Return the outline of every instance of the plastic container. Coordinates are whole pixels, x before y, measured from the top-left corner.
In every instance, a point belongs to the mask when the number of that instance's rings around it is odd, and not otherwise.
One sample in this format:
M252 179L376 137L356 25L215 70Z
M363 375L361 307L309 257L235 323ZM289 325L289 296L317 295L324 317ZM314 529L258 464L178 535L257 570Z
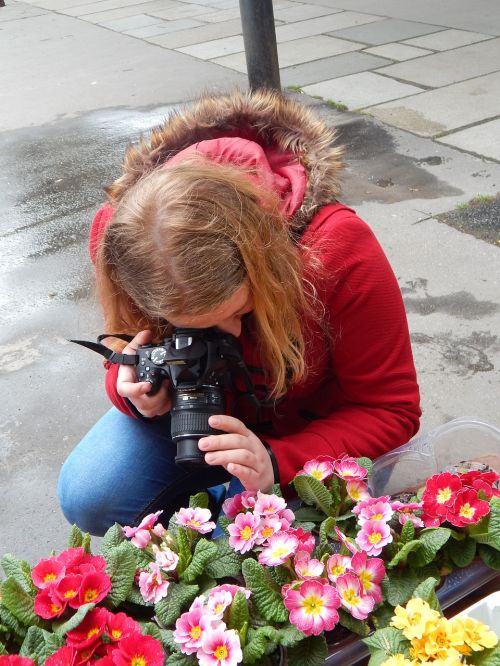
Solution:
M430 476L445 471L463 461L474 461L486 463L500 473L500 428L472 417L464 417L455 419L428 432L417 436L404 445L374 460L370 489L372 496L391 495L408 490L418 490Z
M500 638L500 590L491 594L467 608L458 615L461 616L465 616L470 617L482 623L488 625Z

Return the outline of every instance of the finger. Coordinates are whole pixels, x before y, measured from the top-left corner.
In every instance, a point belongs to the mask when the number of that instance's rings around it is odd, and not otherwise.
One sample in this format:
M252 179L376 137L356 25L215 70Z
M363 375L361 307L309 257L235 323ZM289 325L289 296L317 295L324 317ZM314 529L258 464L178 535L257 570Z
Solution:
M248 435L250 432L243 422L236 418L228 415L212 415L208 421L210 426L214 428L222 431L244 435Z
M235 463L229 463L226 468L229 473L239 479L247 491L248 490L259 490L259 475L254 469Z
M210 465L219 465L225 467L231 463L239 464L253 469L257 471L258 463L257 457L251 452L246 449L234 449L227 451L214 451L210 452L205 455L205 461Z
M250 442L246 436L235 434L228 434L224 435L214 435L200 439L198 445L201 451L206 451L228 450L233 449L249 449Z
M116 387L119 395L126 398L132 399L136 399L141 397L147 394L151 390L152 386L149 382L137 382L117 381Z
M137 351L139 346L147 344L151 342L153 336L152 331L148 330L143 330L136 334L132 341L127 344L122 353L131 354Z

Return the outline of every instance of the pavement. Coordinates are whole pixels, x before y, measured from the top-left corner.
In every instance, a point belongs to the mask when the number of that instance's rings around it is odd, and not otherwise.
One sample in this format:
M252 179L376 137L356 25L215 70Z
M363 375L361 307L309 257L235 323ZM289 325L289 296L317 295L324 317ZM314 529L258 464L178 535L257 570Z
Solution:
M74 445L108 407L98 359L66 342L71 337L93 339L102 329L86 247L89 220L103 198L102 186L117 177L125 145L163 120L177 105L191 101L204 91L221 91L248 86L237 0L26 0L8 0L0 10L0 320L0 553L11 552L31 561L65 547L68 527L58 507L54 491L60 466ZM500 393L500 231L498 194L500 186L500 10L496 0L420 0L307 0L274 0L274 10L282 86L339 130L339 139L348 149L343 198L372 226L393 265L405 300L422 395L424 434L455 418L470 416L492 427L475 426L465 446L500 447L498 400Z

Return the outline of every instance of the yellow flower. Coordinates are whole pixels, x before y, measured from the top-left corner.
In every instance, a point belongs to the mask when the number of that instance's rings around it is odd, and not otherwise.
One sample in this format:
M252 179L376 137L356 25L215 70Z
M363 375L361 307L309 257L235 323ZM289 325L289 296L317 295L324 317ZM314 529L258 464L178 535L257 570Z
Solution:
M452 620L453 630L459 634L463 642L475 651L481 651L486 648L494 648L498 643L498 638L494 632L486 625L472 618L466 617L458 617Z
M401 630L405 637L410 640L414 638L420 639L427 633L433 630L440 617L438 612L430 608L429 604L420 598L413 598L408 601L405 608L398 606L395 608L393 617L390 624L395 627Z
M407 659L402 653L398 653L393 655L383 662L380 666L412 666L413 662Z
M432 661L432 666L464 666L458 653L453 653L444 658L439 658Z

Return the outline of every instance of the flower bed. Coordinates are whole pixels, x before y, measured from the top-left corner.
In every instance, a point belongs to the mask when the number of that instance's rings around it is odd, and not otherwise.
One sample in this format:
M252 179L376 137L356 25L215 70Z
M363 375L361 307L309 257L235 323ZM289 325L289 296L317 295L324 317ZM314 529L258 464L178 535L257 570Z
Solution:
M223 503L224 515L218 520L222 536L210 539L216 525L209 511L206 492L191 498L190 506L178 511L166 527L161 524L161 511L146 517L138 527L113 526L103 538L100 555L92 555L90 537L73 526L68 550L40 561L35 567L8 554L1 559L6 576L0 587L0 660L13 665L22 656L41 666L160 666L165 663L175 666L235 666L240 663L269 665L285 655L289 666L322 666L328 653L328 644L347 636L360 637L375 654L371 659L376 666L388 659L409 659L413 648L407 637L389 642L383 655L378 640L399 630L392 619L413 599L420 599L438 614L440 609L435 589L449 572L466 568L479 558L493 571L500 569L500 506L499 475L491 471L449 472L432 476L413 497L370 497L367 481L372 465L368 459L322 457L307 463L292 483L303 504L293 513L276 486L271 494L245 492ZM490 642L469 655L459 651L461 662L499 666L500 651ZM426 661L438 661L434 653Z

